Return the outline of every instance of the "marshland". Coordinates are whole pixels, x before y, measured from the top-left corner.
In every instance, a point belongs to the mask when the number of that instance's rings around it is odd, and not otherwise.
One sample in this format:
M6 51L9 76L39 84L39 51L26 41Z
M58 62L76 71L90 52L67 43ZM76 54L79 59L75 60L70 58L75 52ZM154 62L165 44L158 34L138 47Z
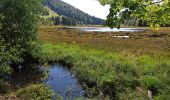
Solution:
M109 1L105 0L93 1L91 0L83 1L88 3L90 8L89 2L93 2L100 7L109 7L108 11L109 13L105 21L101 16L97 17L88 14L78 8L74 7L74 5L66 0L43 0L43 2L39 0L35 1L27 0L1 0L0 3L0 100L146 100L168 100L170 96L170 30L169 1L157 1L149 2L148 0L144 0L140 2L137 0L127 1L113 0ZM102 15L102 11L98 13ZM70 1L75 3L75 1L70 0ZM83 4L81 1L79 4Z
M95 97L98 99L102 97L114 98L121 97L121 99L125 99L128 97L131 99L138 97L142 99L146 99L148 94L148 90L152 91L155 97L160 98L161 91L166 91L164 87L169 87L168 84L169 68L170 60L169 44L170 40L169 28L161 28L159 32L151 32L153 31L148 29L141 32L89 32L72 29L65 28L56 26L49 26L48 28L41 27L39 30L39 34L40 42L45 45L41 48L45 48L39 56L40 56L41 61L45 62L50 60L52 62L61 62L72 68L71 69L71 73L72 71L85 90L85 94L89 97ZM129 38L116 38L112 36L123 36L128 34ZM102 92L102 95L98 95ZM163 70L166 69L166 71Z

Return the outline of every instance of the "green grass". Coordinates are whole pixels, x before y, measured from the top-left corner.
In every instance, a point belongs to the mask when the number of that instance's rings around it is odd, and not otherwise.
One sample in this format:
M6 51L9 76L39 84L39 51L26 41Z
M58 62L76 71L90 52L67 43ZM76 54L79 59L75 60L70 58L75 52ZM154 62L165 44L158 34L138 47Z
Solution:
M161 28L161 30L157 33L155 34L164 34L163 36L159 37L148 37L153 33L149 31L145 32L139 32L131 33L129 34L130 38L128 39L120 39L114 38L111 36L118 35L124 35L128 33L124 32L115 32L108 34L108 32L103 33L97 32L86 32L74 30L69 30L61 29L64 27L60 26L52 26L50 27L41 27L39 30L39 36L40 40L44 43L51 43L55 44L66 43L77 43L79 46L84 47L99 49L101 50L101 49L108 52L117 52L123 54L128 55L128 53L131 53L137 56L144 55L142 54L149 55L150 55L154 57L156 56L160 56L167 57L169 60L170 58L170 33L170 28Z
M104 98L108 97L113 99L114 98L120 99L124 97L133 98L137 97L145 99L147 96L146 94L148 89L152 90L155 94L153 95L158 98L161 98L162 95L169 95L169 90L170 84L169 86L170 78L169 80L170 66L170 60L167 59L162 57L160 59L158 56L153 58L153 57L147 55L143 55L137 56L131 53L125 54L123 54L115 52L107 52L103 50L99 50L90 48L85 48L81 47L76 44L60 44L56 45L50 44L43 44L42 49L42 50L39 54L35 54L34 57L38 59L42 62L48 62L50 61L55 62L62 61L66 64L71 66L71 70L77 77L82 84L86 91L87 96L91 98L95 98L94 97L98 98L100 93L101 93L105 94L103 96ZM139 87L144 91L141 93L137 93L140 92L135 89Z
M50 7L45 6L45 9L48 11L49 15L43 16L40 17L47 19L48 18L50 18L60 16L58 14L49 8Z
M5 94L1 96L0 97L1 100L51 100L53 97L54 95L57 99L58 100L62 100L60 96L59 95L55 95L54 93L55 92L50 89L52 88L45 86L47 85L41 84L29 84L31 85L27 85L26 87L19 88L21 89L16 89L16 90L7 94Z
M16 96L25 100L51 100L51 99L54 95L53 91L48 87L43 84L34 84L29 86L25 88L23 88L21 89L16 92ZM59 100L61 100L60 98Z

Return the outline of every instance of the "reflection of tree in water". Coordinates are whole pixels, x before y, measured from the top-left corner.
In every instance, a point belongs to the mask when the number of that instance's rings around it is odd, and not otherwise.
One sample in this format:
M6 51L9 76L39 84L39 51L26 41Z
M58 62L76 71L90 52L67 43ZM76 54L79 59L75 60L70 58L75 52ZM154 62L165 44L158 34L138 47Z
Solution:
M26 66L22 67L21 70L13 72L13 74L11 76L9 81L10 81L12 88L17 88L26 86L30 84L34 84L42 82L45 77L47 76L47 72L46 72L42 69L36 64L26 64Z

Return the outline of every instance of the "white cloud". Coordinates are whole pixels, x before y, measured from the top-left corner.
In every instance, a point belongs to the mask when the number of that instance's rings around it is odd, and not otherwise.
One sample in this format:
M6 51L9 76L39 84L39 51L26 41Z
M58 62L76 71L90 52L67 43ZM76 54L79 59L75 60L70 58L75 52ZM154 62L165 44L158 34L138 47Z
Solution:
M106 19L106 17L109 13L109 6L104 6L100 5L100 3L96 0L61 0L65 2L66 2L71 5L89 14L99 18Z

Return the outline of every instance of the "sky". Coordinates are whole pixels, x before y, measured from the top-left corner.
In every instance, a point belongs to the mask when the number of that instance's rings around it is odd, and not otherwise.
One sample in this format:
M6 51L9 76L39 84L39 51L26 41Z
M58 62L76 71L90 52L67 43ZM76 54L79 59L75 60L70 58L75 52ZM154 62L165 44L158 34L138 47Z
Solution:
M108 5L106 6L99 5L101 4L96 0L61 0L81 10L86 13L88 13L88 14L99 18L106 19L106 17L109 13L109 6Z

